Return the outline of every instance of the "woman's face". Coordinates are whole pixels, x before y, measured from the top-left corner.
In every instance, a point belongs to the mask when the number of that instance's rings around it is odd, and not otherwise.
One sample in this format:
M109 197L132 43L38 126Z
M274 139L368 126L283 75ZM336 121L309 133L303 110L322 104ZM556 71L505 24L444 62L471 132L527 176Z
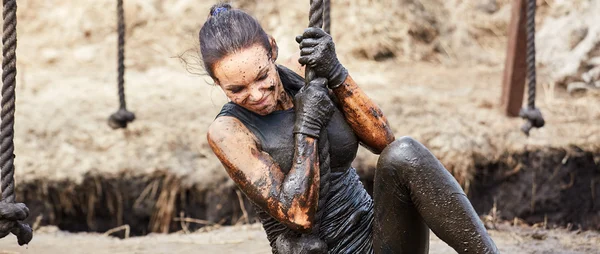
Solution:
M284 91L275 64L264 47L259 44L254 45L226 56L214 64L213 71L217 83L223 90L228 98L233 102L247 109L260 115L266 115L276 110L280 104L278 100L280 96Z

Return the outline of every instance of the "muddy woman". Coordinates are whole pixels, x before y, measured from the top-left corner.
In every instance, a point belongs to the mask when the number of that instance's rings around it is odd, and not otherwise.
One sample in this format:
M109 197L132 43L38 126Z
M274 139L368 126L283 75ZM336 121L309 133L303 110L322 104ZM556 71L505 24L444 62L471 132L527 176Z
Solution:
M309 28L296 38L300 48L299 65L285 67L276 63L278 56L278 49L275 39L266 33L255 18L227 4L217 4L211 8L209 16L199 32L200 52L207 72L229 99L209 128L207 137L212 150L222 163L231 178L256 207L274 253L427 253L429 246L429 229L459 253L499 253L496 247L458 183L428 149L410 137L395 138L384 115L376 104L368 98L337 58L332 37L319 28ZM380 155L375 174L373 198L367 193L351 163L355 158L359 144ZM304 87L303 65L314 69L317 78Z

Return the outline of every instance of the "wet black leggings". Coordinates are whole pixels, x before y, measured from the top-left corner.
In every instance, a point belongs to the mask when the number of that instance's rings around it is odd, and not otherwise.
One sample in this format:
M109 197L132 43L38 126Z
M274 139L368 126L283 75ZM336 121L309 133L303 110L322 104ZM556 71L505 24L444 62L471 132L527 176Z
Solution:
M499 253L496 247L460 186L452 176L429 150L417 141L409 137L403 137L390 144L382 153L378 162L374 185L374 204L373 245L374 253L428 253L429 245L429 229L459 253Z

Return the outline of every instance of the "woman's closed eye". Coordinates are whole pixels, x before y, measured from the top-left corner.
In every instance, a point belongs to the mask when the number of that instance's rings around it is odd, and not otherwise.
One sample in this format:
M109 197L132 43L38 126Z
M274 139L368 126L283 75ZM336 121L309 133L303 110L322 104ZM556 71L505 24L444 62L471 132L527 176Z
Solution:
M265 80L268 76L268 72L267 72L261 76L256 80L260 81Z
M244 87L239 86L235 86L233 87L232 87L228 89L230 92L235 94L240 92L244 90Z

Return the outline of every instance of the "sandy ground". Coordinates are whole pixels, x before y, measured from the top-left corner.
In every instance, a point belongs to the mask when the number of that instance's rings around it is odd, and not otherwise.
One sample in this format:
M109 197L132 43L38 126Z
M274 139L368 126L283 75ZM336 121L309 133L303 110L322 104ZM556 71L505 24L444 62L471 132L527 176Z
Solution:
M113 237L96 234L72 234L60 231L53 227L42 228L38 231L33 241L26 247L18 246L14 237L8 237L0 240L0 253L6 254L13 253L46 253L50 254L69 253L109 254L128 253L146 253L150 254L169 253L270 253L270 249L263 230L259 224L225 227L206 232L200 232L188 234L181 233L164 235L159 234L130 238L121 240ZM491 235L495 241L501 253L527 254L532 253L560 253L564 254L587 253L600 253L600 234L596 232L585 232L558 230L545 230L505 225L501 225L497 230L490 230ZM432 233L430 245L430 253L434 254L451 253L457 253Z

